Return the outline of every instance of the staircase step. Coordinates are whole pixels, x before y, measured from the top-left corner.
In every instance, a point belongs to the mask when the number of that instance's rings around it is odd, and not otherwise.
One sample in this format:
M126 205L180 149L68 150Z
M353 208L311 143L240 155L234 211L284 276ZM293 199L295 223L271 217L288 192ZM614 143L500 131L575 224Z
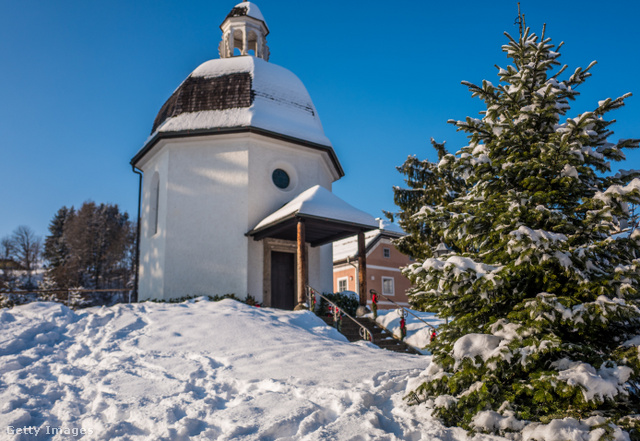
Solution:
M357 319L361 324L367 328L372 337L373 343L381 348L397 352L415 354L420 353L405 343L395 338L383 328L378 325L374 320L362 317ZM346 337L348 341L353 342L362 340L360 333L360 326L345 317L342 322L341 333ZM333 327L333 317L321 317L326 324Z

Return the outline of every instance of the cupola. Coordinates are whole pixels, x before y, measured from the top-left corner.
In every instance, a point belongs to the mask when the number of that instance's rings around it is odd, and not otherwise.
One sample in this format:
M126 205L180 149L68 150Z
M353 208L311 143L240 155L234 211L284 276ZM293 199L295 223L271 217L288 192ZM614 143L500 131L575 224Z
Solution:
M236 56L251 55L269 61L269 49L266 43L266 36L270 33L264 18L257 5L247 1L243 1L234 7L220 26L223 33L222 40L219 45L219 54L221 58L230 58Z

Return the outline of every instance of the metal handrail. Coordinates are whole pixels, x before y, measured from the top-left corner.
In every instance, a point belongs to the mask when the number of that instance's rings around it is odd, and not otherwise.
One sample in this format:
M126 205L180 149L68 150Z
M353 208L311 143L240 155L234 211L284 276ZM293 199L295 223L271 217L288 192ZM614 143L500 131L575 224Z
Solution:
M370 289L370 294L374 294L382 297L388 301L389 301L395 305L399 308L401 308L416 318L424 323L435 332L437 332L436 328L428 323L427 322L416 315L410 310L400 305L383 294L378 293L375 289Z
M313 308L314 302L311 301L311 296L316 295L323 299L332 306L354 322L360 327L360 336L365 340L372 342L372 337L371 333L368 328L367 328L354 318L347 313L341 308L336 304L330 300L325 296L310 286L306 284L307 294L307 300L310 308Z

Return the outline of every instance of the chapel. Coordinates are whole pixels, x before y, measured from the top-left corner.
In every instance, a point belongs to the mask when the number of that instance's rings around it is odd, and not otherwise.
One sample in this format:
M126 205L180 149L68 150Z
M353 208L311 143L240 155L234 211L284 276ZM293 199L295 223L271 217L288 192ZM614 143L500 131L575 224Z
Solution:
M292 309L304 305L306 287L311 286L321 292L332 292L332 242L378 228L378 223L372 216L351 206L332 193L332 183L344 176L344 172L305 86L292 72L271 62L267 38L270 30L259 8L252 2L245 1L233 7L220 26L222 37L218 48L219 58L207 61L193 70L161 107L152 125L151 135L130 162L135 172L141 173L140 228L137 289L138 299L170 299L188 296L233 294L240 298L250 295L265 306ZM366 268L360 279L366 288Z

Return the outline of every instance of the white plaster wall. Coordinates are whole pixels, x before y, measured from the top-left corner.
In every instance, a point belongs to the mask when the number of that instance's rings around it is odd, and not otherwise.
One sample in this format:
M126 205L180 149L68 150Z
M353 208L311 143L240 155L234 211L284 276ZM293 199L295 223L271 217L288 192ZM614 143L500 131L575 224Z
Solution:
M324 293L333 293L333 251L331 243L320 247L310 247L310 254L309 284L316 289Z
M169 162L168 150L159 145L154 155L149 157L141 168L143 172L143 183L141 205L140 258L139 289L139 300L163 298L164 281L166 228L167 200L167 178ZM150 230L151 226L150 209L152 194L152 178L156 171L159 175L158 222L157 234L151 235Z
M241 298L247 295L247 238L243 235L248 231L247 214L249 209L247 172L248 164L248 151L246 139L222 136L204 138L192 138L172 143L170 149L167 213L168 217L164 293L166 299L190 295L214 295L232 293Z
M245 236L258 222L307 189L318 184L330 190L334 178L326 153L255 134L238 134L163 140L138 165L144 173L143 184L140 275L139 296L140 300L152 298L168 299L191 295L211 295L232 293L241 298L251 293L258 301L263 302L263 243ZM317 289L328 292L332 290L332 249L329 245L310 249L309 262L310 283ZM160 180L158 233L149 238L150 186L153 174L157 170ZM292 182L286 190L279 189L272 183L272 173L275 168L282 168L290 175Z
M250 230L264 218L309 188L318 184L330 190L334 179L325 154L319 151L282 141L253 134L250 136L249 159L249 208L248 217ZM317 289L331 291L332 286L332 250L329 245L328 252L323 248L310 248L309 259L309 283ZM263 248L260 243L250 238L249 249L249 282L248 291L262 302L263 286ZM272 172L278 168L285 170L292 180L290 186L284 190L276 187L272 180Z
M259 303L263 303L264 299L263 280L264 258L264 252L263 241L256 241L251 238L247 238L248 259L247 274L248 281L247 293L253 296Z

